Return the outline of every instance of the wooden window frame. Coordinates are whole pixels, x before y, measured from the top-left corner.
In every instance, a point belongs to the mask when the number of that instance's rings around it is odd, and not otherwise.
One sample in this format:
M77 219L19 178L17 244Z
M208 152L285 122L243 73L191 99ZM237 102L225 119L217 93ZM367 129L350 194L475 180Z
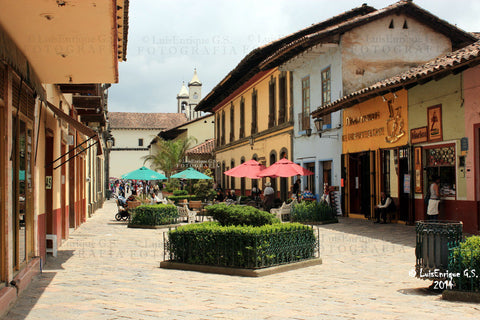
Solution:
M300 127L300 131L304 131L308 129L310 129L310 76L306 76L302 78L302 111L299 115L300 117L299 121Z

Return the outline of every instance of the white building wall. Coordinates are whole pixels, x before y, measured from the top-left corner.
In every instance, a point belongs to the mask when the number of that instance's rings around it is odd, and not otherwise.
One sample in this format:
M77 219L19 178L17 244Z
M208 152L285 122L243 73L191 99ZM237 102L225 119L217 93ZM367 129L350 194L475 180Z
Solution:
M339 98L342 93L342 61L340 49L338 47L327 49L326 53L322 54L315 58L310 60L305 59L302 64L298 67L298 59L303 59L300 57L290 63L285 64L283 68L287 70L293 71L294 111L294 132L293 136L294 162L306 167L307 163L315 163L315 191L319 199L323 191L323 167L321 162L326 161L332 161L332 185L336 186L340 186L341 173L341 159L342 147L341 140L342 130L337 128L341 126L341 111L332 114L332 129L323 133L321 138L319 137L312 119L310 125L312 129L312 133L310 137L307 136L305 131L300 131L298 114L302 112L302 78L310 75L310 108L312 112L322 104L322 94L321 73L325 68L330 67L331 73L331 100L333 101ZM302 189L303 189L305 181L302 182Z
M111 132L115 140L115 143L110 152L110 177L120 178L124 174L132 171L144 166L144 161L143 157L149 155L148 145L158 133L160 129L156 128L152 129L118 129L112 128ZM139 146L139 139L143 139L143 146Z

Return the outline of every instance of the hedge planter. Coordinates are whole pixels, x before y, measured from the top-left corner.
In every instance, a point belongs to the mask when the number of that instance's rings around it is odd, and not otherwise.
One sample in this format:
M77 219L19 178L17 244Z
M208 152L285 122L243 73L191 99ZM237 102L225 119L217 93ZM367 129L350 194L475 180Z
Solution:
M315 202L317 201L304 201L297 204L292 208L290 216L291 221L309 224L318 224L337 223L338 221L335 211L332 207L326 204Z
M175 205L165 204L158 204L154 205L142 205L134 209L129 226L133 226L137 227L142 226L162 226L167 225L176 224L178 219L178 213L177 209Z
M244 226L222 226L217 222L207 222L200 224L183 226L168 232L168 239L165 243L166 260L172 262L223 267L254 269L264 268L297 262L315 258L318 253L317 241L312 228L298 223L265 225L260 227Z
M471 236L457 246L449 249L448 266L448 271L454 275L452 278L454 285L454 290L463 291L465 292L476 293L477 298L480 302L480 236Z

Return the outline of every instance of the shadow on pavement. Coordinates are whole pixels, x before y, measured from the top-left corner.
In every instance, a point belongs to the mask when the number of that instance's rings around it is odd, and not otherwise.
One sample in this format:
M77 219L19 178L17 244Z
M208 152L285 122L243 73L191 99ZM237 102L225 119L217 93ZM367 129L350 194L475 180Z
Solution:
M58 252L57 257L48 256L47 258L42 272L34 278L27 288L21 293L21 299L17 299L16 303L4 317L5 320L22 320L27 318L30 312L35 306L47 287L48 287L55 277L57 273L55 270L60 270L64 269L62 265L73 256L74 250L62 250Z
M406 246L413 248L415 247L416 237L415 227L401 224L375 224L371 221L367 220L351 218L339 217L339 223L319 225L320 232L324 229L333 230L362 237L385 241L395 244Z

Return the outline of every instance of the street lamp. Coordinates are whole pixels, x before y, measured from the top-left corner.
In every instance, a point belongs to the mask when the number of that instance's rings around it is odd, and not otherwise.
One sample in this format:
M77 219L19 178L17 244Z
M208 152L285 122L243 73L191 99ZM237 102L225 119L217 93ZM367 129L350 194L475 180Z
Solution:
M319 134L319 137L321 137L323 129L323 118L316 118L314 121L315 126L318 134Z

